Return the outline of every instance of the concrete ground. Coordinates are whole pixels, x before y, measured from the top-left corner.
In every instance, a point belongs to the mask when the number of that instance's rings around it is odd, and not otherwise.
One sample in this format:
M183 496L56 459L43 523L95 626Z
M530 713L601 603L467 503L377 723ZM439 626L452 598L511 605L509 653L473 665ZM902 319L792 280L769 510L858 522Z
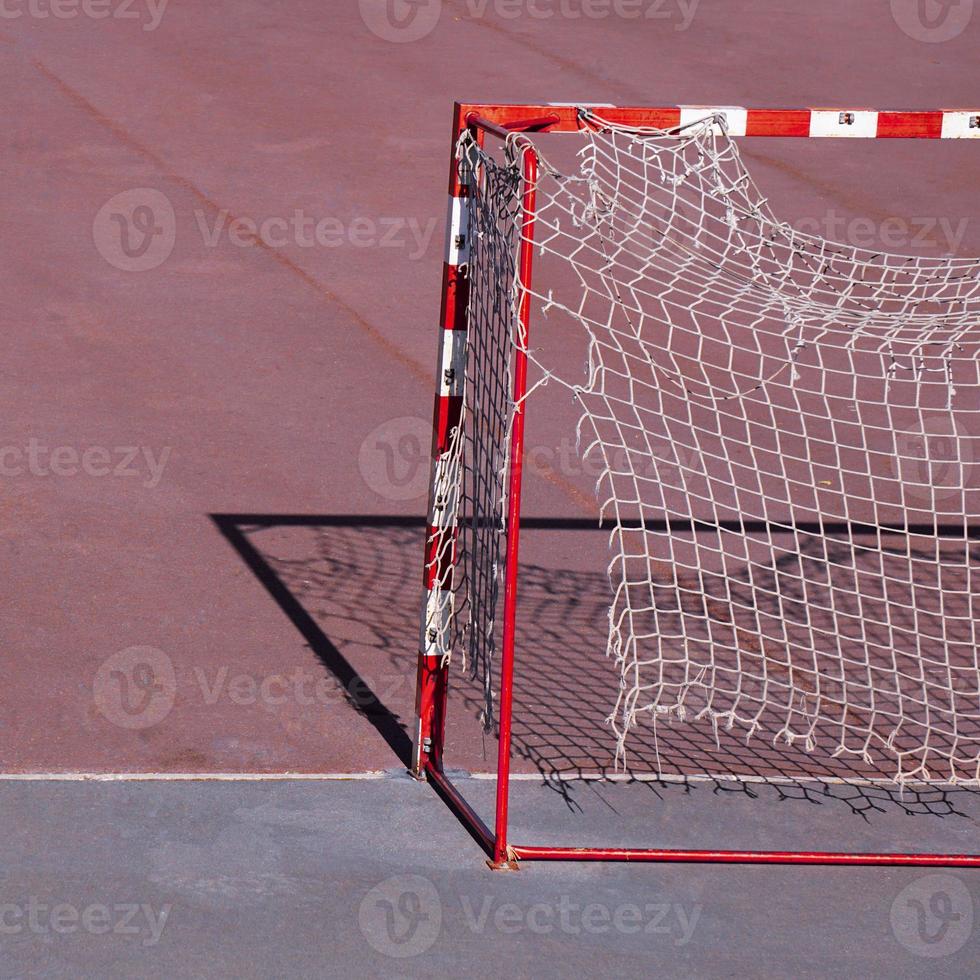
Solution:
M321 977L345 976L602 977L975 977L980 943L974 924L980 913L980 873L908 869L525 864L518 872L491 872L474 844L431 791L402 774L373 779L290 782L3 782L0 788L5 831L0 850L0 977ZM977 836L980 807L976 795L957 792L899 804L880 797L866 819L851 802L820 794L809 800L723 792L706 785L568 787L573 810L562 796L535 783L517 782L514 789L515 839L568 840L608 839L622 822L664 845L813 846L968 848ZM492 809L493 782L462 777L459 784L483 813Z

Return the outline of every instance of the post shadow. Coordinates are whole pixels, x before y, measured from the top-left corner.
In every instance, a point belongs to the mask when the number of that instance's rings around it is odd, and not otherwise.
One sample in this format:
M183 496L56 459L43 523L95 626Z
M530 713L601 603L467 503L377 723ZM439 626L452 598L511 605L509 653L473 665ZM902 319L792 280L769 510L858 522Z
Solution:
M222 535L241 558L307 642L314 653L348 693L356 690L357 698L348 696L348 704L369 721L401 763L407 768L411 766L412 742L406 726L383 702L362 676L323 631L249 539L249 531L279 526L351 526L351 522L360 519L333 515L211 514L211 518ZM391 526L391 518L376 519L367 518L365 526ZM398 526L424 526L420 519L396 520Z

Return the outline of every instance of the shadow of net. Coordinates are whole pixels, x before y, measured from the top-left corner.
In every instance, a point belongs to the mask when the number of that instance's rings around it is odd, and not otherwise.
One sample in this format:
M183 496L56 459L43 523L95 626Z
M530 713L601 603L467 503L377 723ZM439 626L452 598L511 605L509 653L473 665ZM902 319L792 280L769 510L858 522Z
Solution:
M812 752L774 737L778 718L748 739L744 731L715 726L707 718L649 716L630 739L625 768L614 765L616 738L607 721L616 699L620 674L605 653L610 587L604 571L583 568L581 559L563 560L557 537L577 539L591 555L604 553L605 531L528 531L521 576L513 721L514 773L537 774L572 806L584 779L640 783L659 796L698 789L814 804L833 803L864 817L890 812L941 816L958 813L957 800L975 791L946 784L894 784L894 765L831 755L840 725L817 722ZM359 526L355 520L349 525L291 527L290 534L300 536L286 549L269 546L269 528L249 530L250 542L337 648L355 664L366 655L388 675L407 678L397 691L374 692L402 717L411 715L410 691L416 656L420 586L419 559L423 535L421 526ZM483 731L484 693L480 678L457 663L451 686L448 752L451 763L476 771L495 768L495 733ZM834 566L853 572L870 562L870 551L842 539L829 546ZM713 595L722 584L705 579L690 608L664 611L667 616L696 615L723 599L732 609L729 592ZM771 568L772 576L799 577L800 565L812 560L805 543L797 553L782 552ZM811 611L782 610L786 616L815 616ZM738 595L738 578L723 585ZM980 561L980 549L975 548L971 561ZM969 610L970 592L961 592ZM908 561L907 545L900 553ZM370 672L360 671L370 684Z

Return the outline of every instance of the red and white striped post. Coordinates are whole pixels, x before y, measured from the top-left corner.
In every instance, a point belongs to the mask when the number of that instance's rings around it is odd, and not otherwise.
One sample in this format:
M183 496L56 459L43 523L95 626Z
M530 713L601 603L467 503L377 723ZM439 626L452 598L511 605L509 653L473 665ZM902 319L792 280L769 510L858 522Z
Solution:
M421 619L417 688L417 713L412 770L421 779L431 767L441 772L445 729L445 712L448 684L445 642L453 610L453 566L458 532L457 515L460 486L450 485L462 475L453 467L450 454L455 433L460 424L463 401L469 277L467 266L470 245L468 236L466 198L471 194L471 185L461 181L454 152L459 138L467 124L461 106L454 107L449 184L449 194L437 361L437 381L433 417L432 467L423 576L424 595Z
M448 685L447 652L439 641L448 634L441 619L452 614L452 565L455 556L459 491L460 472L444 464L462 413L467 321L469 236L465 199L473 193L472 185L461 180L453 153L450 178L450 198L443 280L440 348L438 361L439 379L434 412L433 466L425 556L425 601L423 610L418 675L418 714L413 765L417 778L428 774L453 796L452 787L441 780ZM501 666L497 792L492 846L494 867L509 864L507 830L521 495L524 448L524 400L527 384L527 345L530 316L530 290L538 156L531 142L520 143L523 182L518 270L521 291L518 302L518 341L514 362L513 397L515 407L511 435ZM453 147L467 126L482 144L485 131L506 139L512 132L541 128L558 120L553 113L499 127L457 105L454 112ZM477 828L486 846L491 835L477 818Z

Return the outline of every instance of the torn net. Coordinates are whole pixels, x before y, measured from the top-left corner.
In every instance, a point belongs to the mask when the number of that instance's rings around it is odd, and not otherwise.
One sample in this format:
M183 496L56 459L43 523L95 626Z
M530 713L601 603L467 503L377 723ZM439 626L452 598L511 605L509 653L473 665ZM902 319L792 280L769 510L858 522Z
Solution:
M602 461L596 490L603 519L610 524L608 656L614 657L622 680L609 705L621 763L642 719L705 717L722 726L875 762L891 759L896 779L980 782L980 673L976 625L980 617L977 460L980 447L980 265L977 260L880 254L807 236L774 218L717 117L671 133L614 127L586 111L576 167L563 173L542 159L538 178L532 320L545 314L587 346L586 364L570 371L553 352L530 345L538 382L566 385L578 401L581 452ZM437 493L457 515L460 536L426 625L483 680L489 719L499 632L513 349L522 342L518 325L522 137L494 156L464 134L458 149L470 231L467 369L463 422L436 477Z

